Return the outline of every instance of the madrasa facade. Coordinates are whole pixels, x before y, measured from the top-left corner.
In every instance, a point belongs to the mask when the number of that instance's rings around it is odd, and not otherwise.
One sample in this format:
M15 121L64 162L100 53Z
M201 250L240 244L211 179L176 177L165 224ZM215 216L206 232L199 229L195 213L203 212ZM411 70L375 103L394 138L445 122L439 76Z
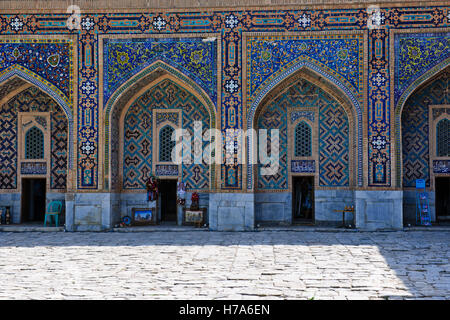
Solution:
M416 222L417 183L422 180L429 202L429 213L433 224L450 217L450 7L447 1L295 0L143 0L17 1L0 1L0 207L9 207L13 224L41 223L49 202L62 201L61 218L67 231L107 231L138 209L153 208L157 221L182 225L182 212L192 204L192 195L198 195L200 208L204 208L206 226L211 230L255 230L258 226L303 224L321 226L337 226L343 222L340 210L351 206L355 214L348 216L359 230L398 229ZM193 149L195 161L173 161L174 131L195 137L181 148ZM158 180L158 196L150 202L148 184L152 176ZM267 156L276 155L276 162L264 162L257 145L266 145ZM185 186L185 201L178 201L179 185ZM277 167L269 175L266 170L273 164Z

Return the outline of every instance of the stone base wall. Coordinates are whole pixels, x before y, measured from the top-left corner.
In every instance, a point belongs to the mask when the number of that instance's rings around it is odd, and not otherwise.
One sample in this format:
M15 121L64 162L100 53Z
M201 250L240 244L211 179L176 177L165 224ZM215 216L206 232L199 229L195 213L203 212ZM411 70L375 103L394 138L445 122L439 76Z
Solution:
M292 204L292 192L284 193L255 193L255 219L257 224L263 224L272 223L282 225L288 225L292 224L293 211ZM346 206L354 205L354 191L350 190L315 190L314 195L314 209L315 215L314 224L318 226L336 226L342 224L342 214L333 211L342 209ZM346 213L346 224L352 224L354 219L352 214Z
M387 229L394 230L403 228L403 191L391 191L355 191L356 217L356 228L364 230L378 230Z
M402 207L403 195L402 191L371 191L337 190L315 190L314 195L314 224L317 226L342 226L342 214L333 210L342 210L346 206L354 206L356 211L356 216L350 213L345 213L345 225L355 224L357 228L364 230L391 229L399 229L403 227ZM255 193L255 215L256 223L276 223L281 225L292 223L292 193Z
M14 223L20 223L21 209L21 194L19 193L3 193L5 194L0 194L0 206L3 207L9 206L10 208L11 218L11 222Z
M11 209L11 222L15 224L21 223L21 193L0 193L0 206L3 207L9 206ZM50 201L57 200L61 201L63 205L63 210L59 222L62 226L65 220L65 193L55 193L47 192L46 195L46 208L50 202Z
M342 213L336 212L333 210L343 210L347 206L355 206L354 197L354 190L315 190L314 196L315 200L314 206L315 216L315 224L319 226L342 226ZM345 219L346 225L353 224L354 222L354 216L350 213L345 213Z
M151 207L154 205L147 201L147 193L146 192L142 193L125 193L117 195L118 199L118 203L117 208L113 210L114 215L112 218L113 225L119 223L122 218L127 215L131 217L133 208L146 208ZM206 223L208 223L209 199L209 193L199 193L199 206L203 208L207 208ZM177 224L182 225L183 214L182 207L177 206ZM186 209L191 205L192 192L186 192ZM158 198L157 202L158 212L158 218L161 219L161 207L160 202L161 198Z
M315 226L336 226L342 224L342 214L333 212L354 204L356 211L355 223L357 228L362 230L401 229L405 223L415 224L415 191L407 191L315 190ZM255 229L255 225L259 223L276 223L282 225L290 225L292 221L292 193L200 193L200 207L207 208L206 222L211 230L224 231L250 231ZM125 193L121 194L111 193L47 193L47 203L52 200L61 200L64 204L64 211L60 221L66 224L67 231L101 231L110 229L126 215L132 215L132 208L148 208L147 193ZM0 206L11 206L12 223L20 223L21 193L5 193L0 195ZM435 221L435 192L429 192L432 221ZM177 224L182 225L182 208L178 206L178 215ZM186 193L186 208L190 206L192 193ZM354 217L350 214L346 214L346 224L353 223Z
M117 195L109 193L68 193L66 196L66 229L69 231L101 231L106 230L112 227L112 220L114 208L117 207Z
M209 196L209 226L210 230L221 231L249 231L254 230L255 225L254 194L250 193L211 193Z
M292 193L287 192L285 193L255 193L255 217L256 223L276 223L282 225L288 225L292 223Z

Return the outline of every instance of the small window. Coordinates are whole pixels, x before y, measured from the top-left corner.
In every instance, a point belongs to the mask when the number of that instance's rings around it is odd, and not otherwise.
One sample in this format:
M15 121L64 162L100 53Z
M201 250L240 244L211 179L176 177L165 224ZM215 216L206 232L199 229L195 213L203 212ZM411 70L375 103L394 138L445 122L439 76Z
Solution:
M29 130L28 130L25 136L25 159L44 159L44 135L42 131L36 127L33 127Z
M172 151L175 146L175 141L172 141L172 134L175 130L170 126L165 126L160 130L159 137L159 161L164 162L170 162L172 157L171 156Z
M311 128L306 122L302 121L296 126L295 131L295 156L298 157L307 157L311 156L312 152L311 143Z
M450 120L446 119L443 119L438 122L436 130L437 132L437 156L440 157L450 157Z

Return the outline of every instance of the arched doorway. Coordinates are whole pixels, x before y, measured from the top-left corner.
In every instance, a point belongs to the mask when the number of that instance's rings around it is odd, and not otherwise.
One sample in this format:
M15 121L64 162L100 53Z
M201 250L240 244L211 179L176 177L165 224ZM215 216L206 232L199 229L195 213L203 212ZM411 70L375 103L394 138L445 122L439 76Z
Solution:
M195 161L196 152L202 152L211 141L206 140L206 131L215 126L215 116L210 107L194 88L178 77L165 70L158 68L144 78L130 85L130 89L122 93L127 99L117 98L117 102L112 106L109 115L110 153L104 155L110 158L108 171L104 177L110 181L109 189L118 195L120 203L117 210L113 214L112 221L118 221L125 215L132 215L133 209L148 206L146 184L150 175L155 175L160 181L161 192L158 201L158 213L160 221L169 220L175 220L181 224L180 214L174 215L172 211L176 201L176 181L181 181L185 184L187 193L186 197L188 205L192 193L197 191L200 195L200 207L208 206L209 191L214 188L215 183L213 167L201 159L200 163ZM192 138L192 163L174 164L171 159L170 154L173 144L169 136L176 129L186 130ZM195 135L200 135L201 143L200 147L194 144Z
M343 97L339 90L321 80L321 77L308 69L304 69L285 80L271 91L262 101L255 113L253 126L258 134L259 129L279 129L279 169L275 174L265 175L261 173L264 164L259 164L254 168L255 184L255 214L257 223L304 223L322 225L334 225L340 223L340 217L334 213L333 209L353 204L353 189L357 180L354 168L356 163L356 144L355 115L349 101ZM271 148L270 139L266 143ZM260 139L259 144L266 142Z
M3 82L0 87L0 191L0 201L2 205L11 207L12 223L37 222L43 222L46 205L50 200L59 200L63 201L67 186L68 166L68 148L69 122L66 114L62 107L47 93L19 77L14 76Z
M426 190L429 194L430 210L432 221L447 221L450 217L450 156L447 145L450 145L448 124L450 120L450 66L438 73L414 90L408 98L400 111L401 125L402 182L404 197L404 224L416 224L416 179L425 179Z

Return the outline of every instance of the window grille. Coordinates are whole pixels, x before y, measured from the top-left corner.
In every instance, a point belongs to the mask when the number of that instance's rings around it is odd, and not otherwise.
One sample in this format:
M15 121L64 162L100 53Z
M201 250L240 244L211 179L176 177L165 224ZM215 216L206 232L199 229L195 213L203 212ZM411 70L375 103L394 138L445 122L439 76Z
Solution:
M311 130L310 126L306 123L302 121L296 126L295 131L295 156L298 157L307 157L311 156L312 152L311 143Z
M444 119L438 122L436 132L437 130L437 156L440 157L450 157L450 120L446 119Z
M175 130L173 128L169 126L165 126L160 130L159 137L159 161L164 162L170 162L172 159L171 154L172 150L175 146L175 141L171 140L173 131Z
M25 138L25 159L44 159L44 135L42 131L36 127L32 127L31 129L27 131Z

